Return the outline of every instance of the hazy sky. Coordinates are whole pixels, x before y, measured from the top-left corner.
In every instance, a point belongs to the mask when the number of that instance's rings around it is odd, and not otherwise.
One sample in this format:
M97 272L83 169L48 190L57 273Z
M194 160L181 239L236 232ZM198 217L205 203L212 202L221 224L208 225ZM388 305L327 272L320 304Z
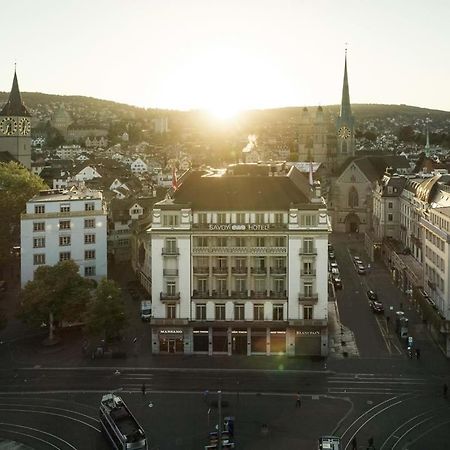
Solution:
M349 42L348 61L351 102L356 103L398 103L450 110L450 0L132 0L0 0L2 18L0 25L2 40L0 90L9 91L16 60L21 90L60 94L86 95L142 106L186 109L209 108L224 111L245 108L259 108L295 105L340 103L345 42Z

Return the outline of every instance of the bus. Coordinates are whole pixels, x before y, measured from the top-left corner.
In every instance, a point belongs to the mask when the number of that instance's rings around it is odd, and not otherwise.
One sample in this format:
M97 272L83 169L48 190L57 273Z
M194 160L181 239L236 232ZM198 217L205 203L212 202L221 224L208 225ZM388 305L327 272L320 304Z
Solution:
M318 446L318 450L340 450L340 438L335 436L323 436L319 438Z
M148 450L148 443L144 431L121 398L113 393L109 393L102 396L100 405L99 416L103 431L108 438L114 449L121 450Z

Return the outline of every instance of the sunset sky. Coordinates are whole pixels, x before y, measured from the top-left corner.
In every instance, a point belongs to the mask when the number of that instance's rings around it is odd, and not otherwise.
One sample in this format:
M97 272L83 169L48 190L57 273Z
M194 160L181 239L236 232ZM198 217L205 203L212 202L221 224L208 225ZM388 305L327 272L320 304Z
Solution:
M345 42L349 42L348 59L351 102L356 103L401 103L450 111L450 34L448 30L450 2L443 0L225 0L16 0L2 2L0 91L9 91L16 60L21 91L92 96L141 106L181 109L206 108L225 114L240 109L340 103Z

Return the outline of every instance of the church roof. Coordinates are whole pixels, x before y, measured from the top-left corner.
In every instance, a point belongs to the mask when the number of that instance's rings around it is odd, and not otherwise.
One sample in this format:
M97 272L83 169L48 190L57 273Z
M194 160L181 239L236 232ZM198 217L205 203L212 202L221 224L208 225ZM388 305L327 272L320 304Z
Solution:
M7 103L4 106L0 113L0 116L31 116L24 104L23 104L18 84L17 75L15 71L14 75L12 87Z
M343 83L342 96L340 113L340 117L346 117L348 118L352 116L350 100L349 91L348 79L347 70L347 52L345 55L344 78Z

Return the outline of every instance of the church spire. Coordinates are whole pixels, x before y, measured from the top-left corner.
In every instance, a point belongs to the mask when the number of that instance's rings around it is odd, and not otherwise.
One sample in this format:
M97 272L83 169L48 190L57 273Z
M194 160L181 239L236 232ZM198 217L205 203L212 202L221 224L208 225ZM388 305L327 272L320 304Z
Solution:
M342 94L341 106L340 113L340 117L346 117L348 118L352 116L351 109L349 91L348 79L347 70L347 47L345 50L345 57L344 76Z
M12 86L8 101L4 106L0 113L0 116L17 116L21 117L26 116L28 117L31 116L24 104L23 104L20 92L18 83L16 70L15 69L14 74L13 82Z

